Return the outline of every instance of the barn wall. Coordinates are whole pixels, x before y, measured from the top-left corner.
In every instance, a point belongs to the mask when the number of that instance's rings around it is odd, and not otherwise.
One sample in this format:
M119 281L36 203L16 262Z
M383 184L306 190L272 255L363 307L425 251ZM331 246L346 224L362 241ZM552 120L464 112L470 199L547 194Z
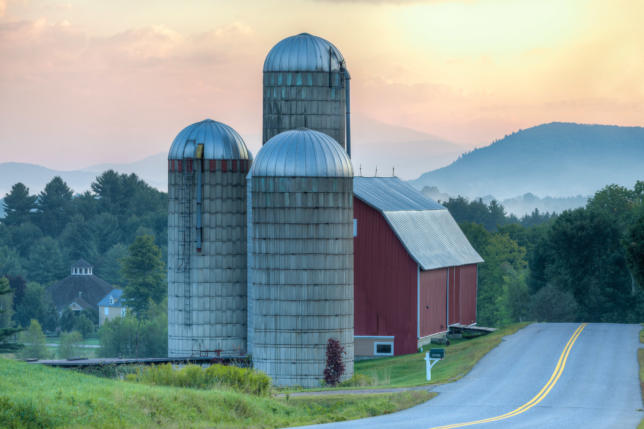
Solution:
M449 267L449 284L448 288L449 292L449 324L460 323L460 302L461 298L460 287L460 272L459 267Z
M459 321L461 324L468 325L476 322L476 318L477 276L477 265L475 264L458 267L457 270L460 275L459 286L460 297L459 314Z
M423 337L447 330L446 323L446 298L447 290L446 286L447 276L447 268L434 270L421 271L420 276L420 336Z
M416 352L417 328L416 324L417 312L416 302L418 273L416 264L410 257L396 236L380 213L354 197L354 218L358 219L357 224L357 235L354 239L354 304L355 322L354 329L355 335L386 336L394 336L394 351L396 355Z

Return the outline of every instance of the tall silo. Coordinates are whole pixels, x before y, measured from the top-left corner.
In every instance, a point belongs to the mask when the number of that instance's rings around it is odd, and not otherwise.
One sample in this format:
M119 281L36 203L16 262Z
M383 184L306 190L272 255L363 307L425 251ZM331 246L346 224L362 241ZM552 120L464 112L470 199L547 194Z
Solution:
M326 364L326 346L329 338L338 339L345 350L346 371L343 380L353 375L353 328L354 318L353 289L353 217L352 166L347 154L337 142L324 133L307 129L297 129L281 133L269 140L259 152L249 175L252 211L249 216L251 230L249 296L249 309L252 322L249 335L254 367L267 373L276 385L318 386Z
M189 126L182 130L173 141L168 158L168 193L169 201L168 224L168 353L171 358L197 355L212 356L219 354L223 356L241 355L246 352L246 298L247 293L246 274L246 176L252 161L252 156L239 134L227 125L208 119Z
M350 76L343 56L333 44L322 38L306 33L302 33L282 40L269 51L263 66L263 143L283 131L304 127L320 131L331 136L350 154Z

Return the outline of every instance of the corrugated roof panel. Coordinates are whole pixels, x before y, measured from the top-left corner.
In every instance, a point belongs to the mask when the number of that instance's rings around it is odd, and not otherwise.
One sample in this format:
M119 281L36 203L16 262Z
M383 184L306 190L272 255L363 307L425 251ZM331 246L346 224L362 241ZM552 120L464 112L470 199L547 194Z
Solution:
M354 194L366 203L380 211L434 210L445 210L445 207L433 200L426 197L412 186L396 177L354 177Z
M478 263L484 262L482 258L473 248L455 221L447 210L429 210L425 211L409 211L387 212L383 213L386 219L409 253L420 266L424 270Z

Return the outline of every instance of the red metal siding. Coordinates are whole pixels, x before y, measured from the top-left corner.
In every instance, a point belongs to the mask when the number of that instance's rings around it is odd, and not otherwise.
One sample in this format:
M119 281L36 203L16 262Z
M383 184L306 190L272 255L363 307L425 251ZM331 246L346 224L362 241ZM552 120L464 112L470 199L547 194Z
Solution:
M449 324L460 323L460 285L459 278L460 280L460 275L458 267L449 267L449 284L448 288L449 292Z
M459 320L461 324L469 325L476 322L476 302L477 292L476 288L477 276L477 265L473 264L459 267L457 269L460 276L459 287L460 291Z
M354 216L357 220L357 235L354 239L354 335L395 336L394 351L396 355L414 353L417 345L417 309L416 305L418 272L416 263L410 257L386 221L380 213L354 197Z
M422 337L447 330L446 329L446 305L447 291L446 287L447 275L447 269L441 269L425 271L421 271L420 276L420 336Z

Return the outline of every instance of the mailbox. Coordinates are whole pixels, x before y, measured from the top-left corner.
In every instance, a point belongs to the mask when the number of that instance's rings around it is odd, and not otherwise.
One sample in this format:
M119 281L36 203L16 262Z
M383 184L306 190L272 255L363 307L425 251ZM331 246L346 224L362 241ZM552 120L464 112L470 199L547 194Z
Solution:
M429 357L435 359L443 359L444 357L445 352L444 349L440 348L434 348L429 350Z

